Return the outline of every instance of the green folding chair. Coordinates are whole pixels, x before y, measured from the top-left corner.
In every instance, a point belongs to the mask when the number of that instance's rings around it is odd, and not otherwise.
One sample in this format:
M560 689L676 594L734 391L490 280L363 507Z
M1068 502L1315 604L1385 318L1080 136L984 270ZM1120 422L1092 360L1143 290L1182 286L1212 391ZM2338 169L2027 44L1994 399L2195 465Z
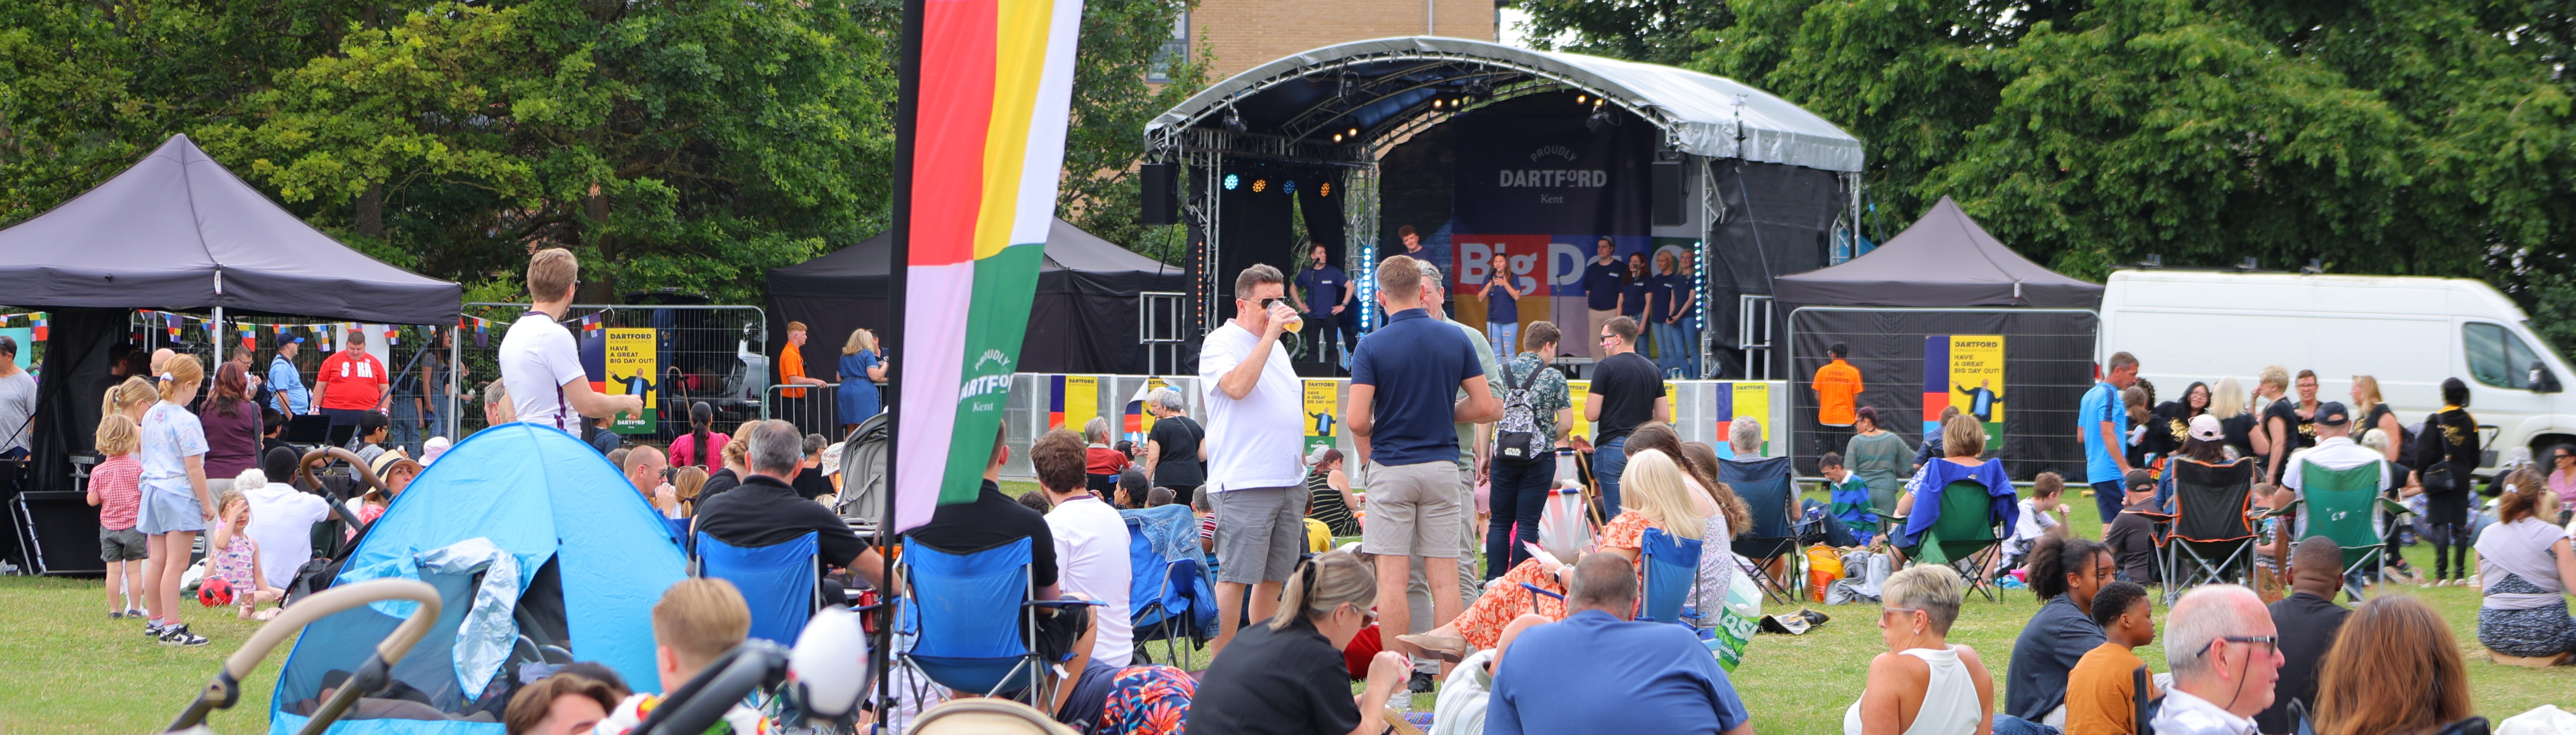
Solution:
M1993 509L1993 500L1984 484L1969 480L1959 480L1944 487L1940 503L1940 516L1931 527L1925 530L1916 546L1901 550L1915 563L1944 564L1958 570L1971 586L1992 601L1999 599L1983 573L1993 554L1999 552L2002 539Z
M2300 499L2274 514L2298 513L2293 527L2298 537L2323 536L2332 540L2342 549L2345 575L2349 578L2360 572L2363 579L2376 582L2383 559L2382 518L2393 512L2403 512L2404 507L2381 495L2382 461L2374 461L2342 470L2330 470L2305 461L2290 469L2301 473Z

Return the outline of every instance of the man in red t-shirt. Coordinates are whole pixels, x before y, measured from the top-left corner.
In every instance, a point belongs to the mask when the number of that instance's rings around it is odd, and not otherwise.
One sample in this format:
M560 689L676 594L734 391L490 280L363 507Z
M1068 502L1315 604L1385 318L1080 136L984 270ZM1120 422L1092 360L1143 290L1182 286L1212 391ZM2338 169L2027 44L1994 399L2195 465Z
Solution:
M323 415L329 416L333 425L357 425L361 414L368 412L384 412L388 409L387 373L384 363L365 350L369 340L363 330L350 330L345 347L323 361L319 369L313 391L313 403Z

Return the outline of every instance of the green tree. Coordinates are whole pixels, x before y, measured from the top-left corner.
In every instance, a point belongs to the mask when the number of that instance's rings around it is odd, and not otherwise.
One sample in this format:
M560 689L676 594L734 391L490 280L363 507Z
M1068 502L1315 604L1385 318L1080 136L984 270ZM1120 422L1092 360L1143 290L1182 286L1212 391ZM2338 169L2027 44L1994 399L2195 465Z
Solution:
M1140 252L1178 261L1178 227L1148 227L1138 223L1142 195L1135 171L1147 154L1143 141L1144 124L1206 86L1207 66L1204 55L1169 65L1165 70L1166 83L1150 84L1145 81L1176 21L1197 5L1197 0L1086 0L1078 54L1059 203L1060 216L1087 231Z

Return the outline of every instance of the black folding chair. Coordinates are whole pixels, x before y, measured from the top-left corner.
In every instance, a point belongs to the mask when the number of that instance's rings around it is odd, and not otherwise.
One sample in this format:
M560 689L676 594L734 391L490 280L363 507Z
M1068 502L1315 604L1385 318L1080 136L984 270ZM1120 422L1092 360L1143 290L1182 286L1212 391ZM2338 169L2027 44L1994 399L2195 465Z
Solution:
M2250 461L2215 466L2182 459L2168 464L2169 471L2174 472L2174 513L2171 534L2163 546L2166 576L2165 603L2171 605L2185 589L2205 583L2242 583L2249 580L2256 530L2248 516L2254 472Z
M1804 574L1797 548L1807 529L1795 499L1790 457L1748 460L1720 459L1718 478L1745 502L1752 518L1750 529L1736 529L1739 535L1731 543L1732 550L1754 564L1747 572L1757 579L1770 601L1781 605L1795 599ZM1784 586L1764 571L1776 560L1786 566L1790 581Z

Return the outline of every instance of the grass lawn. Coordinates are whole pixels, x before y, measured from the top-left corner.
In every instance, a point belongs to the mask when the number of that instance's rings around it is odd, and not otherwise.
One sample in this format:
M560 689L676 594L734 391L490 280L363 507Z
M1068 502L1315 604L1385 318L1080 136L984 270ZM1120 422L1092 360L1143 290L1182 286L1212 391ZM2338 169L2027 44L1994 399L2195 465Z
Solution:
M186 613L196 630L214 639L214 645L192 649L166 648L140 634L140 623L107 620L97 579L0 578L0 608L10 612L10 624L0 627L0 734L150 732L164 727L254 627L215 610L191 607ZM1843 711L1861 692L1869 659L1884 649L1874 622L1875 606L1815 606L1835 619L1803 636L1758 635L1733 681L1764 735L1839 732ZM2486 660L2473 635L2478 597L2468 587L2400 591L2427 599L2443 614L2466 656L2478 712L2497 720L2542 704L2576 706L2576 669L2531 670L2499 665ZM1950 638L1979 650L2001 687L2012 641L2039 605L2027 591L2007 591L2000 603L1972 596ZM264 731L269 690L285 653L281 650L250 678L241 705L214 718L217 731L243 733ZM2080 536L2099 534L2089 508L2078 508L2073 525ZM2154 669L2163 669L2161 648L2141 651ZM2429 559L2429 546L2408 547L2408 556ZM1415 707L1429 711L1433 697L1419 694ZM1033 487L1025 483L1004 483L1013 494Z

